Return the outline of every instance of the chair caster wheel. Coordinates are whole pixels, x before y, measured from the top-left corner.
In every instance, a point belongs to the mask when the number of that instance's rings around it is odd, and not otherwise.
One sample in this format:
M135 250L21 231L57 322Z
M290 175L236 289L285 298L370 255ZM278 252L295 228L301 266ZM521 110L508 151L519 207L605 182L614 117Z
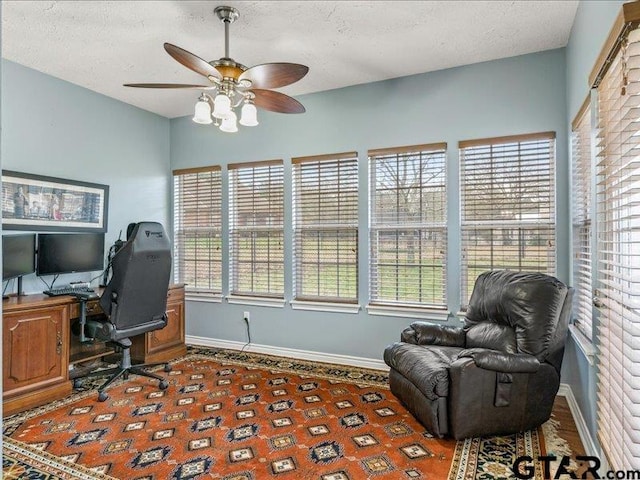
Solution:
M159 385L160 390L165 390L167 389L169 385L167 381L165 380L164 380L160 382Z
M82 386L82 382L83 383L81 379L78 378L73 380L73 387L74 389L78 389Z
M123 373L123 378L124 380L128 380L129 376L129 374L130 373L127 372Z
M168 364L167 363L164 367L164 372L171 372L172 370L172 366Z
M103 402L107 400L108 396L107 394L103 392L99 392L98 396L98 400L101 402Z

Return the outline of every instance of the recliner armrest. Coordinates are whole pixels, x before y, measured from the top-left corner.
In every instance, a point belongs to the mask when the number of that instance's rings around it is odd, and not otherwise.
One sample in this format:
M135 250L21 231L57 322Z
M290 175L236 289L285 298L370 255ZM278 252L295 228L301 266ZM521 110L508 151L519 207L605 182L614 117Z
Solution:
M480 348L473 348L464 350L458 354L458 358L468 357L472 358L476 366L488 370L507 373L534 373L538 371L540 363L536 357L526 354L513 354Z
M464 331L461 327L456 327L444 325L437 325L424 322L414 322L401 333L401 342L410 343L418 345L436 345L443 346L464 347L466 335Z

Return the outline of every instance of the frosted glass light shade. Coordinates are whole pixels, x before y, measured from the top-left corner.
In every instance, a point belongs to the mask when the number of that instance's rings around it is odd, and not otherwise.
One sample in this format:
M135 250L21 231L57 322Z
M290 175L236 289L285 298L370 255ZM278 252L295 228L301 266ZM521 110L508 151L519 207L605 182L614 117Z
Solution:
M220 128L221 131L229 133L234 133L238 131L236 114L231 110L227 117L222 119L222 122Z
M241 112L241 118L239 122L241 125L250 127L258 125L257 114L257 110L254 104L249 103L245 103L242 107Z
M214 105L213 116L217 118L223 119L228 116L231 112L231 101L229 97L221 93L219 93L214 100Z
M196 103L194 116L192 120L196 123L203 124L211 124L212 122L211 113L211 109L209 103L201 100Z

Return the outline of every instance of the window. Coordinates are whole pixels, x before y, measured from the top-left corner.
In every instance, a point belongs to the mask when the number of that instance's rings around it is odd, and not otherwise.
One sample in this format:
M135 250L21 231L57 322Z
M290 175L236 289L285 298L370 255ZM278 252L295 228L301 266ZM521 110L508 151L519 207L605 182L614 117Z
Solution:
M221 214L221 167L208 167L174 171L174 275L176 283L185 283L187 291L203 293L221 293L222 277Z
M230 294L237 295L284 297L283 211L284 207L283 180L283 161L278 160L248 164L229 164L230 182L230 195L229 199L230 217L230 269L231 281Z
M446 278L446 143L369 151L371 181L370 186L370 298L372 303L426 306L444 308L446 304L445 294Z
M358 286L357 258L358 228L358 161L356 152L341 154L293 159L294 258L294 297L298 300L345 302L356 303Z
M479 274L487 270L504 269L523 271L536 271L555 275L555 188L554 183L555 133L544 133L460 142L461 225L462 258L461 281L461 306L467 305L475 280Z
M640 468L640 383L640 287L640 234L640 165L638 154L640 147L640 128L638 111L640 84L638 73L638 52L640 48L640 30L635 29L623 37L618 51L604 63L604 75L596 82L598 95L597 176L598 183L597 200L598 222L598 289L601 302L598 333L599 363L597 371L598 386L597 399L598 437L612 469Z
M589 104L589 95L572 124L572 204L573 278L572 282L575 289L573 313L575 318L575 324L578 328L588 339L592 339L592 289L591 246L592 226L591 217L592 179L591 156L591 112Z

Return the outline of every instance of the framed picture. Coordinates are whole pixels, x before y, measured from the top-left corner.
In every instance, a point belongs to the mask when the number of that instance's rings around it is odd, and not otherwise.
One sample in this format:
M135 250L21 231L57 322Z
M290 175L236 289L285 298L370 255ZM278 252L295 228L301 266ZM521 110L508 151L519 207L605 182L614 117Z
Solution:
M106 232L107 228L108 196L109 186L91 183L3 170L2 175L2 229L45 231Z

